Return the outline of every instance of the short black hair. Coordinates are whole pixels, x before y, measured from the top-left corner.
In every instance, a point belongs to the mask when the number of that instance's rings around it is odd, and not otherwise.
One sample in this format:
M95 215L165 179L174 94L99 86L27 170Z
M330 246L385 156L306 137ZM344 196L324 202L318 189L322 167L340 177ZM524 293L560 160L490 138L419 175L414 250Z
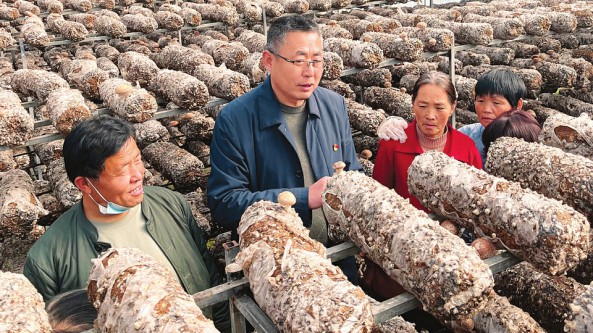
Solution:
M502 68L498 68L489 71L480 76L476 84L475 89L476 97L492 95L499 95L505 98L513 108L517 108L519 102L526 94L527 90L525 85L520 76L509 69Z
M267 38L266 49L273 52L277 53L284 40L287 33L296 31L301 32L317 32L321 37L319 26L312 20L306 17L299 15L289 15L287 16L283 16L277 19L272 23L267 32Z
M77 125L66 137L63 146L63 154L66 172L70 181L74 182L75 179L80 176L84 177L97 178L104 169L105 160L119 151L130 138L136 140L134 128L128 123L115 117L107 115L98 115L86 119Z
M511 137L520 138L527 142L538 142L541 129L540 125L532 114L527 111L521 110L512 110L502 114L492 121L484 130L482 134L482 139L484 146L484 150L486 154L491 144L500 137Z
M93 324L97 316L97 312L89 300L86 289L76 289L59 294L49 300L46 306L49 321L54 333L72 333L85 331L93 328Z

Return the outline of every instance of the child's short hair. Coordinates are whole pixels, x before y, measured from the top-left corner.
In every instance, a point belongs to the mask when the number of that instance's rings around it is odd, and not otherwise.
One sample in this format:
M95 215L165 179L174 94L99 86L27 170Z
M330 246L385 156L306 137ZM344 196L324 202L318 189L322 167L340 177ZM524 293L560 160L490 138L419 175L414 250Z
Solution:
M521 77L509 69L499 68L488 71L480 76L476 84L475 89L476 96L499 95L505 98L513 108L517 108L519 101L526 95L526 87Z
M82 332L93 328L94 321L97 317L97 312L89 300L86 289L77 289L62 293L57 295L47 302L46 309L50 323L54 332L59 333L67 333Z

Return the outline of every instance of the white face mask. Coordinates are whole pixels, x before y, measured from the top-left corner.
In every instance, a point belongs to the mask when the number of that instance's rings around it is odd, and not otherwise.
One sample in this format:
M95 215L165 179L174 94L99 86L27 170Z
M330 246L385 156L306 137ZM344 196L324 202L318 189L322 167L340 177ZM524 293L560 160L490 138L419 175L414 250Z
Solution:
M89 196L93 202L97 205L101 214L108 215L116 215L121 214L129 210L131 208L127 207L121 206L107 200L105 198L88 179L89 178L85 178L90 186L95 190L104 201L107 202L107 206L105 206L98 204L89 194Z

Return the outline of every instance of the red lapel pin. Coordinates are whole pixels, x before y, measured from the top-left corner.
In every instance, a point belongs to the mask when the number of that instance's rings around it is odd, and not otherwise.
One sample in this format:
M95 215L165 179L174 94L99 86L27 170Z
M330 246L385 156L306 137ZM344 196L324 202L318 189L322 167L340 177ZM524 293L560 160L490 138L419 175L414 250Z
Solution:
M339 145L337 144L333 144L333 151L337 151L339 149Z

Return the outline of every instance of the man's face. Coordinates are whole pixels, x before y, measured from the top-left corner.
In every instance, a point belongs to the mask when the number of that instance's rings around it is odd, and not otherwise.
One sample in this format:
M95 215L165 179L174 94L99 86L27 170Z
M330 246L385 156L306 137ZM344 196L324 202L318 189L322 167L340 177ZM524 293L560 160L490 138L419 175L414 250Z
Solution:
M133 207L141 203L143 199L143 178L145 170L141 157L140 151L134 141L131 137L116 154L110 157L105 160L105 167L98 179L89 179L92 183L101 194L109 201L125 207ZM105 205L105 201L93 190L91 193L92 197L100 204Z
M283 57L289 60L303 60L308 61L323 60L323 48L321 36L315 32L289 32L280 48L276 51L277 55L272 54L268 51L264 51L264 64L271 76L271 84L276 97L281 104L294 107L302 105L305 100L309 98L318 85L322 76L323 68L318 68L308 65L300 68L281 58Z
M475 101L475 110L478 116L479 122L485 127L489 124L496 118L500 115L513 109L508 100L504 96L500 95L483 95L481 96L476 96Z

